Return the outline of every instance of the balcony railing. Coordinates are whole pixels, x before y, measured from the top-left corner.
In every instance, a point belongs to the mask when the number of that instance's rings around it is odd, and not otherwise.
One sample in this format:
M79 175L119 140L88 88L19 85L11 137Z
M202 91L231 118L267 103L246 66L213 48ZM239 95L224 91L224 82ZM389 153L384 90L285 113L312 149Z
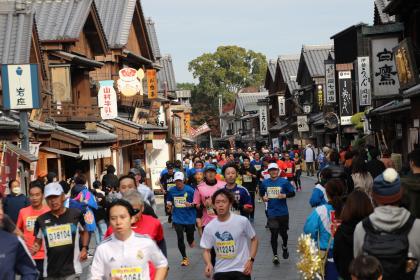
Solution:
M93 122L101 120L99 107L95 105L87 106L71 104L52 104L50 109L45 109L44 112L47 116L53 118L57 122Z

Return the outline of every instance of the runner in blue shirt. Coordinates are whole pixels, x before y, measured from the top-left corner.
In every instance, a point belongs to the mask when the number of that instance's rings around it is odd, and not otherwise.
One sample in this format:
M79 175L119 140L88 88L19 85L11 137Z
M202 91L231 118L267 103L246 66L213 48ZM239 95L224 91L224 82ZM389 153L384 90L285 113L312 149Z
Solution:
M168 192L167 203L168 211L172 211L172 218L178 241L178 247L183 259L182 258L181 266L189 266L189 260L186 254L186 247L184 241L184 232L186 233L187 241L191 248L195 247L194 236L196 217L196 211L195 206L193 203L194 189L188 185L184 185L184 174L181 172L176 172L174 176L176 187L171 188Z
M279 259L277 254L278 242L278 234L282 237L283 242L282 246L283 254L283 258L286 259L290 256L287 248L288 236L287 232L289 228L289 214L286 199L295 196L295 190L288 180L279 177L279 166L275 163L270 163L268 166L268 171L270 175L270 178L263 181L260 188L260 194L263 198L265 202L268 202L267 212L268 216L268 226L271 232L271 244L274 257L272 262L277 266L279 263Z
M251 197L247 189L243 187L236 184L236 180L238 175L238 171L236 163L229 163L224 166L222 171L226 182L225 188L233 194L235 199L231 210L233 213L247 217L249 217L249 213L252 212L253 207Z
M255 168L257 172L261 170L263 166L263 163L260 157L260 155L257 151L254 156L254 158L251 162L251 166L253 166Z

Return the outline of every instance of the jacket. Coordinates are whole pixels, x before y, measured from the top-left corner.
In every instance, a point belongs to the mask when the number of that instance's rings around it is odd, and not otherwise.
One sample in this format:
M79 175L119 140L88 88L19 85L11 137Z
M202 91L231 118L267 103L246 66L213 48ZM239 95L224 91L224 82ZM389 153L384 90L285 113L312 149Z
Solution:
M359 221L351 221L347 222L343 222L338 229L334 238L334 242L333 255L336 266L340 276L345 280L351 280L351 276L349 273L349 268L350 264L353 259L353 255L348 253L353 251L353 246L354 232L357 225Z
M329 248L333 248L333 240L330 241L331 233L331 223L332 225L331 216L331 212L334 211L333 206L329 204L325 204L314 209L307 219L304 228L304 234L310 234L312 239L316 241L318 245L321 250L327 250L329 242L330 244Z
M372 176L368 173L365 175L361 173L354 173L350 175L353 182L354 188L355 189L359 189L365 192L370 198L371 196L373 185L373 180Z
M12 220L15 224L17 221L20 209L24 208L30 205L29 199L23 194L18 195L16 196L12 194L8 194L4 200L4 211Z
M420 174L414 174L401 178L401 184L404 190L404 192L402 202L403 206L410 211L412 215L413 215L417 218L420 219Z
M313 207L317 207L326 204L328 200L325 189L321 184L317 184L314 188L309 202L312 208Z
M384 163L378 159L373 159L367 162L367 169L368 171L371 175L373 179L374 179L385 171L386 168L385 167Z
M29 254L23 241L15 235L7 232L3 230L0 230L0 279L5 280L15 280L16 274L21 274L21 280L38 280L38 272L34 262Z

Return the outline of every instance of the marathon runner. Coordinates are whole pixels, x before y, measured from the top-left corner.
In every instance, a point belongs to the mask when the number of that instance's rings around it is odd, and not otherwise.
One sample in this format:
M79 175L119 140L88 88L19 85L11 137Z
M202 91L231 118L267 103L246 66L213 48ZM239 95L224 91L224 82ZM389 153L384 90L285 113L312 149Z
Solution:
M206 277L210 278L214 271L213 280L250 280L254 262L258 248L258 241L255 231L249 221L245 217L235 214L230 211L234 202L234 198L231 192L225 189L220 189L213 194L212 198L212 202L216 209L217 214L217 218L213 220L205 227L200 245L204 249L205 273ZM217 260L214 267L211 260L211 248L215 248ZM250 243L250 247L248 249L248 243Z
M149 261L152 262L156 269L154 280L162 280L167 278L168 264L167 260L161 251L151 239L142 235L136 233L132 230L131 225L133 223L136 213L130 203L124 200L118 200L111 204L108 211L110 224L114 233L99 245L96 250L91 269L91 280L137 279L150 280Z
M164 195L164 201L166 214L168 217L168 223L172 223L172 218L171 213L168 212L166 207L167 205L167 193L169 189L175 186L174 178L175 168L174 170L174 165L171 163L167 163L167 172L162 175L160 179L160 182L161 190Z
M49 211L49 206L43 205L44 193L43 195L44 187L39 181L35 181L31 183L29 190L29 198L31 205L20 210L16 226L23 234L24 240L26 244L27 248L32 248L35 242L34 229L36 219L41 215ZM42 246L39 251L34 255L32 257L35 261L38 270L40 274L40 278L39 279L43 280L43 272L45 252Z
M248 217L253 208L252 203L251 197L246 188L243 187L237 184L236 181L238 174L237 166L236 163L227 163L223 168L223 174L225 178L226 183L225 188L234 195L234 202L232 206L231 211L236 214Z
M255 199L258 182L259 182L256 168L251 164L250 159L249 157L245 156L243 159L243 164L240 173L242 175L243 179L243 185L248 191L251 197L252 207L252 209L249 215L251 223L255 222L254 221L255 205Z
M289 215L286 200L288 198L295 197L295 192L293 187L288 180L279 177L279 166L275 163L270 163L268 167L270 178L263 181L261 186L260 193L263 197L264 201L268 202L267 208L268 222L268 226L271 232L271 244L274 257L273 258L273 263L277 265L279 264L279 259L277 254L278 244L278 234L282 237L283 242L282 246L283 254L283 258L286 259L290 256L287 248L288 236L287 232L289 228Z
M194 189L188 185L184 185L184 174L181 172L176 172L174 176L176 187L170 189L168 193L167 203L168 211L172 211L173 223L177 235L178 247L182 257L181 266L189 266L189 260L186 254L186 249L184 241L184 232L186 233L187 241L190 247L194 248L195 244L194 239L194 235L196 219L196 211L195 206L193 203L194 193Z
M45 198L49 207L51 210L38 217L35 223L34 233L36 237L34 244L31 250L32 255L36 255L40 249L43 242L46 254L45 259L43 275L45 277L70 280L77 279L82 272L81 262L87 259L89 236L88 231L84 229L85 222L80 210L73 208L64 208L64 202L66 199L61 185L57 182L53 182L45 185ZM79 247L79 237L81 240L81 251Z

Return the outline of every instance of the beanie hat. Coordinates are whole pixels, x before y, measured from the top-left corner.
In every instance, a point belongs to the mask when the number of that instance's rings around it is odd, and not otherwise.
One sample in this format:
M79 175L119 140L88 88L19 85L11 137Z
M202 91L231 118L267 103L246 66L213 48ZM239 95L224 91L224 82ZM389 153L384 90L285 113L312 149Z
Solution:
M402 196L402 190L401 185L400 178L396 170L392 168L387 168L383 173L379 175L374 179L372 196L374 200L377 203L381 205L388 205L393 204L401 200Z

